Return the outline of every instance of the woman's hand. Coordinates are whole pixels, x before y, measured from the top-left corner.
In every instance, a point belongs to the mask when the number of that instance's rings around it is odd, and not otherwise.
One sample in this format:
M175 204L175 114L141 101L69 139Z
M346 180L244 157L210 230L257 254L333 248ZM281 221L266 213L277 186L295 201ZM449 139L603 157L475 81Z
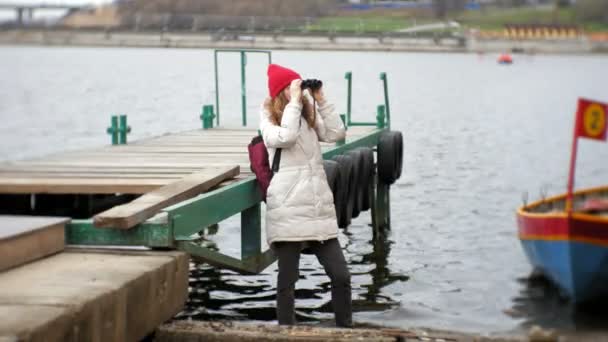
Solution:
M314 98L317 102L321 103L325 102L325 98L322 87L320 87L312 93L312 94Z
M301 86L302 80L300 79L296 79L291 82L289 90L290 90L290 100L293 101L301 102L302 100L302 91Z

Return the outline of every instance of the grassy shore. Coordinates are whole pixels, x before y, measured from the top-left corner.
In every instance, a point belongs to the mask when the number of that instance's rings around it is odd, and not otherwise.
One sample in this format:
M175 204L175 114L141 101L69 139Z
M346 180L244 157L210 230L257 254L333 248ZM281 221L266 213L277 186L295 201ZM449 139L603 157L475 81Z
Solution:
M489 9L447 14L446 21L456 21L465 29L471 28L483 30L502 30L506 24L546 24L575 25L588 32L608 32L608 23L598 22L582 22L578 20L575 11L571 8L560 9L523 7L508 9ZM305 27L310 31L359 32L380 32L395 31L421 25L439 22L428 13L420 12L413 12L409 10L392 10L390 11L375 11L367 13L353 12L343 12L336 16L324 17Z

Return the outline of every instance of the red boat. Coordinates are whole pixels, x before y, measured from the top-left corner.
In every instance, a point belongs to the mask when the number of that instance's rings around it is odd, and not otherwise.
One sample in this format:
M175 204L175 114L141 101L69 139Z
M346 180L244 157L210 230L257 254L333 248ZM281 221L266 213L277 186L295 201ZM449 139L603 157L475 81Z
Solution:
M501 54L497 60L499 64L508 65L512 64L513 63L513 59L511 55L507 54Z
M562 195L538 201L520 208L517 213L517 220L519 231L519 237L525 252L532 265L551 280L569 297L576 303L587 302L600 297L608 297L608 186L573 192L574 184L574 175L579 137L606 141L608 104L580 99L576 119L570 165L568 192Z

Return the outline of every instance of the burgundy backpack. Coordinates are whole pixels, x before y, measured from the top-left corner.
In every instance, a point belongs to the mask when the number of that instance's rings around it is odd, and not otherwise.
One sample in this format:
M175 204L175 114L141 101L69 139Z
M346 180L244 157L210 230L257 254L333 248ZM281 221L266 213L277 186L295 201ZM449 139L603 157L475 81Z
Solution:
M271 181L273 174L279 170L279 167L282 149L277 149L273 158L272 168L270 168L269 161L269 155L267 149L261 136L257 136L253 138L248 146L249 157L250 161L250 167L253 173L255 174L262 193L262 199L266 202L267 190Z

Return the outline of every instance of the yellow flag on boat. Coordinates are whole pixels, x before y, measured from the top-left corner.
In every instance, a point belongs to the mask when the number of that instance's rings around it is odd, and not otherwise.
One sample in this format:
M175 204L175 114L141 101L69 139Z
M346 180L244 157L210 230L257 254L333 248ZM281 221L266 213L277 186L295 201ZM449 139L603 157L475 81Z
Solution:
M576 120L577 124L577 136L604 141L606 140L608 123L607 117L608 115L608 104L603 103L596 101L584 99L580 98L578 102L577 116Z

